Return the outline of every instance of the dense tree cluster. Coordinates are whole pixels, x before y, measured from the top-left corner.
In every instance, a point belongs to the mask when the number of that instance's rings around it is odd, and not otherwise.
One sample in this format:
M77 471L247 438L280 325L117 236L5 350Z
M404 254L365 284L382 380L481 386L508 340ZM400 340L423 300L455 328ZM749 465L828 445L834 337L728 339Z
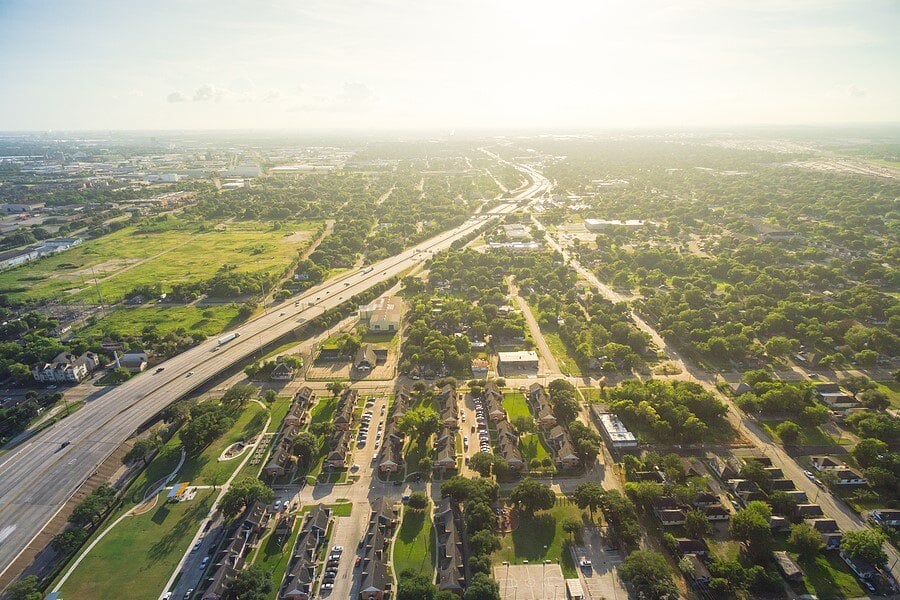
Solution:
M610 410L619 416L628 428L647 439L681 443L702 443L711 429L722 430L728 427L724 419L728 408L712 394L693 382L652 380L646 381L629 380L608 391Z

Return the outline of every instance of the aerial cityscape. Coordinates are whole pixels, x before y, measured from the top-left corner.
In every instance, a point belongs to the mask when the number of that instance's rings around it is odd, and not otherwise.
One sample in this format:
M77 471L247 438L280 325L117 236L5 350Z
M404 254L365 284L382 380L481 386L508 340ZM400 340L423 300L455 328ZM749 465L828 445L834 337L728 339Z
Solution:
M22 2L0 3L0 69L9 74L0 105L0 598L12 600L667 600L900 598L900 76L900 10L894 2L650 2L639 8L617 3L446 2L168 3L132 8L80 0L61 7Z

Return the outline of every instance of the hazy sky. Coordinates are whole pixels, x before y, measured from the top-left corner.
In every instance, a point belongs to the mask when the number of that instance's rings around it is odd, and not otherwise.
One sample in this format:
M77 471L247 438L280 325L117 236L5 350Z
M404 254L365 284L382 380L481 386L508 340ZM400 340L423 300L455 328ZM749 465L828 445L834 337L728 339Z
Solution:
M586 1L396 0L367 1L163 0L0 0L0 129L362 128L593 127L900 121L900 3L896 0L766 0Z

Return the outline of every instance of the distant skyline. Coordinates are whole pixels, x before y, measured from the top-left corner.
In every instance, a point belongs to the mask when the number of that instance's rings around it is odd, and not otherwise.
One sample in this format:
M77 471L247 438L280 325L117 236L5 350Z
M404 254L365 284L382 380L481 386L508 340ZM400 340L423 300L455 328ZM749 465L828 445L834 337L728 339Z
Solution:
M900 122L900 2L889 0L761 0L742 2L725 0L532 2L528 1L253 1L201 0L152 2L0 0L0 130L351 129L591 128L672 127Z

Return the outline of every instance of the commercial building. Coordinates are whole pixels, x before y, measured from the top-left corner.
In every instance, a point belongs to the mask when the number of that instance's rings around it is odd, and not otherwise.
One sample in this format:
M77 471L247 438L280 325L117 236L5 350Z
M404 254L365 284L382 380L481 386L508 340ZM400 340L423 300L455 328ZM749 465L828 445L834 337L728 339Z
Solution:
M635 228L644 226L645 222L642 220L631 219L627 220L612 220L588 218L584 220L585 227L590 231L603 231L618 228Z
M596 406L591 406L591 415L603 438L610 449L620 450L637 448L638 444L636 437L625 426L617 416L611 413L603 412Z
M381 297L366 305L359 305L358 312L360 320L367 325L371 331L394 332L399 330L403 315L404 308L402 298L395 296Z
M531 351L516 351L514 352L499 352L498 355L499 360L498 367L501 374L506 375L512 373L527 371L537 371L539 367L537 352Z

